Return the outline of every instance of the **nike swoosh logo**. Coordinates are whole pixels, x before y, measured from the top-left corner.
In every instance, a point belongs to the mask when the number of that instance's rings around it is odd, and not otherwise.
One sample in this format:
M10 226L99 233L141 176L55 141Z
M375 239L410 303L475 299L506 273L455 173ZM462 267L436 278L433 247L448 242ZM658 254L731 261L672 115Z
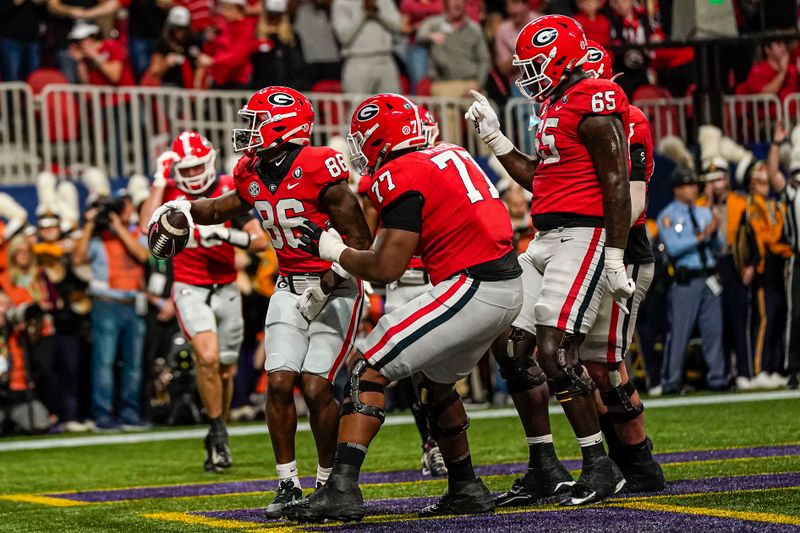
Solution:
M291 184L287 185L287 189L289 189L290 190L299 185L299 182L298 182Z
M573 238L562 238L561 241L561 243L567 242L573 240Z

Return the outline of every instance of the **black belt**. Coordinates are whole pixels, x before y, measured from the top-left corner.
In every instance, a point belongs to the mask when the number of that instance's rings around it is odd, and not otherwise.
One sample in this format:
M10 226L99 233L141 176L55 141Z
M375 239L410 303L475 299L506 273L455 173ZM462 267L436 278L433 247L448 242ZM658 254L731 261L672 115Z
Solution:
M302 294L303 291L297 289L295 285L295 280L300 281L299 278L303 278L303 281L307 281L308 279L312 279L321 280L323 274L317 273L306 273L302 274L297 274L281 275L280 278L285 280L291 292L295 294Z
M454 273L453 276L463 274L478 281L494 282L515 279L522 275L522 270L519 264L516 252L512 250L500 258L471 266Z

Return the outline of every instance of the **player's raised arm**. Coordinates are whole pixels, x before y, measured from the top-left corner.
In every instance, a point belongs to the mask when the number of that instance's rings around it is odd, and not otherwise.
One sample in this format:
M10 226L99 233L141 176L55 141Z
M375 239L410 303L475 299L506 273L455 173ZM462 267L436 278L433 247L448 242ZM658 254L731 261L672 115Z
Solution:
M481 140L491 148L504 168L517 183L528 191L532 191L533 174L538 163L537 159L520 152L506 136L501 131L498 117L488 100L479 92L472 89L471 93L476 100L466 112L465 118L473 123L475 129Z

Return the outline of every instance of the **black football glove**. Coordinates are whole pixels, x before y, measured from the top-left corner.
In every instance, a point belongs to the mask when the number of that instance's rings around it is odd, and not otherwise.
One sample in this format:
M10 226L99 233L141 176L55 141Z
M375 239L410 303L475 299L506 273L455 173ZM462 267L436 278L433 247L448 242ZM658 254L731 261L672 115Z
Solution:
M323 230L324 229L308 219L302 225L298 226L298 230L304 235L300 239L301 244L297 247L305 252L318 257L320 256L319 243Z

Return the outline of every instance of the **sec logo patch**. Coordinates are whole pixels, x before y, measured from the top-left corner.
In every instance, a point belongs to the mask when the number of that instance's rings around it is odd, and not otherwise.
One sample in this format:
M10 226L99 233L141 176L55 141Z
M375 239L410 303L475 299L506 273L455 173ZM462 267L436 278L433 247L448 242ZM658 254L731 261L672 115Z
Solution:
M254 181L250 183L248 191L251 196L254 197L258 196L260 193L260 187L258 183Z

